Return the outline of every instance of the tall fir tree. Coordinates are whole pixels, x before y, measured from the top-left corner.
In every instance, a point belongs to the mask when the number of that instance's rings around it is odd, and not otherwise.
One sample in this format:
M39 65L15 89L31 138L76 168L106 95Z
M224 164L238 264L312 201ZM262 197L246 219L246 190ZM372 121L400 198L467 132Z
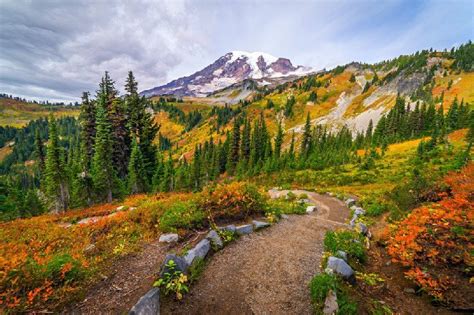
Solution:
M237 116L234 120L232 133L231 146L229 152L229 156L227 160L227 170L230 175L233 175L235 171L237 164L239 160L240 148L240 126Z
M66 174L67 174L65 167L63 153L59 143L59 137L55 118L51 114L49 121L49 141L47 146L47 150L45 164L45 191L47 196L51 199L53 211L57 213L64 211L68 208L69 202L69 189L67 185L68 181Z
M146 177L144 162L142 153L135 137L132 142L132 148L129 165L128 166L128 188L129 192L134 193L140 193L148 191L148 183Z
M114 194L120 191L120 183L117 177L116 170L113 163L113 144L110 121L108 117L108 113L107 109L108 101L107 86L103 81L97 97L96 132L94 149L94 153L92 161L92 177L96 193L100 200L112 201Z

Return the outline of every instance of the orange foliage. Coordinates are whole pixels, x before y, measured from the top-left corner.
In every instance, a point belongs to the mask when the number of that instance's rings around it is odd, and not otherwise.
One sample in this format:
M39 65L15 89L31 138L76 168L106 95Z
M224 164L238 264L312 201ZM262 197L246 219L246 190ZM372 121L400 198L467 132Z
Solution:
M451 191L449 195L445 193L441 195L443 199L437 203L420 207L412 211L410 215L396 225L388 243L388 251L394 261L399 262L408 268L406 275L432 296L439 300L450 303L449 292L461 285L469 283L469 275L465 273L473 263L471 253L474 248L474 164L470 163L459 172L452 172L445 177L445 183L450 186Z

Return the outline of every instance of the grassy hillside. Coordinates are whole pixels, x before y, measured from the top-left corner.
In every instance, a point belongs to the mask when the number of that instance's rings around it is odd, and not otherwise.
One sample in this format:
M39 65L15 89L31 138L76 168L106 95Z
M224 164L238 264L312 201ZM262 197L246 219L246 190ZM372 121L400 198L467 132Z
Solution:
M57 105L51 106L25 102L8 98L0 98L0 126L10 126L20 128L28 124L28 122L39 118L47 118L51 113L56 117L72 116L76 118L79 114L79 109L74 107Z

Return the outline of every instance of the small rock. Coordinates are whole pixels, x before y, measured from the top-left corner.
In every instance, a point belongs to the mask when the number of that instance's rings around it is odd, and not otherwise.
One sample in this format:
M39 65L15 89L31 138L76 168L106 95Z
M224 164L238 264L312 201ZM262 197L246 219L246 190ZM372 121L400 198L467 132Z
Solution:
M362 235L367 236L369 231L367 227L364 223L359 222L357 225L357 229Z
M337 301L337 297L334 291L333 290L329 290L325 300L325 302L323 310L323 314L331 315L337 313L339 309Z
M117 211L122 211L126 209L126 207L122 205L122 206L117 207L116 210Z
M138 208L136 207L130 207L129 210L130 211L136 210Z
M169 233L165 234L162 234L159 239L159 243L160 242L170 243L177 242L179 238L178 234L174 233Z
M328 258L327 268L332 269L332 271L336 274L340 275L342 278L350 283L354 284L356 279L355 280L355 275L354 271L343 259L332 256Z
M403 292L404 291L406 293L414 294L416 293L415 289L411 288L404 288Z
M306 209L306 213L309 213L307 214L314 212L316 210L316 206L308 206Z
M282 214L281 217L283 219L287 219L290 217L288 215L284 214Z
M354 215L359 216L363 215L365 214L365 210L363 208L359 207L355 207L354 211Z
M392 263L390 260L385 263L386 266L390 266Z
M236 226L234 225L228 225L224 227L219 227L219 230L226 231L228 231L234 233L236 232Z
M268 227L271 225L267 222L260 221L254 220L252 222L255 228L255 230L257 230Z
M132 308L129 312L129 315L152 315L160 313L160 289L155 287L147 292L146 294L142 296L139 300Z
M244 235L249 234L253 232L253 225L251 224L246 224L248 225L244 225L238 226L236 228L236 233L239 235Z
M192 249L188 251L188 252L184 257L184 259L189 266L192 265L193 261L197 258L200 258L204 259L210 249L210 241L207 239L203 239Z
M341 250L339 250L336 252L336 256L342 259L347 262L348 260L348 256L346 252Z
M305 198L306 199L300 199L298 202L301 204L311 203L311 201L310 200Z
M89 253L93 251L96 247L95 244L89 244L89 245L85 247L83 251L85 252L83 253Z
M348 207L350 207L354 205L355 205L356 201L356 200L352 198L347 198L345 202Z
M352 228L354 228L356 223L357 217L355 216L354 215L350 222L351 229Z
M175 270L176 271L181 271L181 272L186 274L189 266L184 258L178 256L174 254L167 254L162 264L160 274L160 278L161 276L162 278L165 273L170 272L169 268L166 266L170 260L173 260L176 265Z
M219 235L215 230L212 230L207 234L206 239L210 240L211 244L212 245L214 249L221 249L223 246L223 242Z

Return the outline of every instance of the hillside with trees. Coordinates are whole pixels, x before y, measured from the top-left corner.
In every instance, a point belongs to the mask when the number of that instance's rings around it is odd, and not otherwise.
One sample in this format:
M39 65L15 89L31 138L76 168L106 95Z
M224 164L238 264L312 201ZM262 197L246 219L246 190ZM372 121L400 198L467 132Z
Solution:
M474 308L473 301L465 293L472 292L472 258L465 248L472 248L473 197L472 192L472 147L474 140L474 45L470 42L448 51L427 50L371 65L354 63L296 79L273 88L259 88L247 98L234 105L210 103L204 98L198 100L172 97L147 98L139 94L139 84L130 70L122 96L108 72L104 73L95 94L83 93L79 111L61 105L48 111L48 117L30 116L24 125L0 124L0 146L9 150L0 162L0 261L0 309L16 312L47 310L60 311L75 301L75 295L84 293L111 266L167 232L176 232L189 242L202 231L220 224L243 221L258 216L277 221L285 214L304 213L295 200L268 200L265 191L274 187L310 190L346 198L355 197L366 212L366 218L360 221L374 230L374 239L361 238L372 246L364 247L348 261L358 272L360 291L333 277L317 278L310 283L315 312L320 312L329 287L348 300L338 302L350 313L392 314L391 308L405 310L397 301L388 301L382 306L369 296L379 294L371 268L377 268L375 253L404 267L406 277L415 284L419 294L433 300L444 310ZM345 235L327 233L326 253L337 252ZM32 104L42 114L46 105ZM92 224L79 224L81 220L95 218ZM115 211L121 205L134 211ZM15 105L17 111L30 112ZM9 104L18 100L4 98ZM379 277L390 277L381 271Z

